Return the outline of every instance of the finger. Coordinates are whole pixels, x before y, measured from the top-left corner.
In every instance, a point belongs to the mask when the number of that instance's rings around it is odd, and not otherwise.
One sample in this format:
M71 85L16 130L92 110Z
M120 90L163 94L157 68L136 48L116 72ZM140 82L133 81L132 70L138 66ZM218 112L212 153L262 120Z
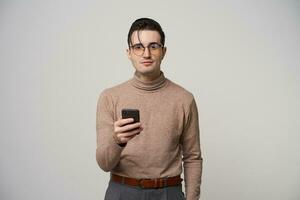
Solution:
M122 143L126 143L136 136L138 134L136 134L126 137L122 137L119 139L121 142Z
M142 127L135 129L128 132L121 133L117 134L122 138L123 137L127 138L125 137L130 137L140 133L143 129Z
M118 144L122 143L126 143L141 132L144 129L141 127L138 129L136 129L130 132L123 133L119 133L114 136L115 137Z
M118 144L125 143L126 143L134 137L136 136L136 134L129 136L125 137L125 135L123 134L119 134L116 138L118 139L116 140Z
M134 122L134 119L132 118L128 118L124 119L120 119L114 122L116 123L113 125L120 127L126 125L126 124Z
M131 137L123 138L120 140L122 141L121 144L124 143L128 143L134 136Z
M140 122L136 122L138 123L130 124L126 125L122 127L119 127L117 132L126 132L130 131L134 129L140 128L141 127L141 123Z

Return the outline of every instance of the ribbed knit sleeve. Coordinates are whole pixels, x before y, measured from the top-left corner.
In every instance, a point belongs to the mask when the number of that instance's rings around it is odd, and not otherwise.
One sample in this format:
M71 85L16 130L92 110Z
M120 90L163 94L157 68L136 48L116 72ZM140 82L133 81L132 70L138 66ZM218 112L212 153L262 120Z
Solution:
M113 138L114 125L113 104L112 99L108 93L104 91L100 94L97 105L96 122L97 143L96 158L97 162L101 169L105 171L111 171L118 163L120 159L121 151L122 153L123 148L116 143Z
M181 140L182 144L183 158L184 176L185 182L185 187L187 200L198 200L200 197L200 189L202 170L202 160L200 146L199 126L198 119L198 112L195 100L193 99L189 106L188 111L186 122L182 136Z

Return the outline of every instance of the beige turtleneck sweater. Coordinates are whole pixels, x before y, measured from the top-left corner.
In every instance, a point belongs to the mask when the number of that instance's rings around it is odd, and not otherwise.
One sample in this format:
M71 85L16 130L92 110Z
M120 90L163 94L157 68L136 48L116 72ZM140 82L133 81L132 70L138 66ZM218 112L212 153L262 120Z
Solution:
M114 87L104 90L101 94L98 101L96 119L97 143L96 158L99 165L104 171L110 171L115 174L133 178L155 178L170 177L182 174L182 162L184 170L185 188L187 200L198 200L200 195L200 188L202 169L202 160L200 148L199 129L197 106L192 94L180 86L165 78L162 71L160 77L153 81L149 82L142 82L136 75L130 80ZM120 146L113 140L114 124L116 120L121 119L121 110L124 108L132 108L139 109L140 113L140 121L143 127L142 132L130 140L124 148Z

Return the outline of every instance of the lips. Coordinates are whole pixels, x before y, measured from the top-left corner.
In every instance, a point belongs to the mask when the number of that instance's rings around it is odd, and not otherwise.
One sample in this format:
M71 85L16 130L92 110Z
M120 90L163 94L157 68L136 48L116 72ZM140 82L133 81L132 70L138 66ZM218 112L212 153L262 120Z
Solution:
M142 64L147 66L152 64L154 62L152 61L143 61L141 62Z

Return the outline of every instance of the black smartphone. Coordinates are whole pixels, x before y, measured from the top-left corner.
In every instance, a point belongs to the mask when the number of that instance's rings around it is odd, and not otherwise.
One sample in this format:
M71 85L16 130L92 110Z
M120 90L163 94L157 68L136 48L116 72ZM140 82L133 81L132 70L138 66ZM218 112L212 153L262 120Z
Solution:
M138 109L134 109L124 108L126 109L122 109L122 119L131 118L135 119L134 120L134 122L132 123L140 122L140 118L139 111Z

